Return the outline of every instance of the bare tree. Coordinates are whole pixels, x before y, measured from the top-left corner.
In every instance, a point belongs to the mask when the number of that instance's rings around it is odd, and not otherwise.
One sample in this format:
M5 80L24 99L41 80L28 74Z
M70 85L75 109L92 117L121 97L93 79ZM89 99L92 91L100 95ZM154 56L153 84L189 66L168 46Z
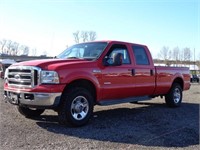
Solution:
M4 53L10 55L29 55L30 51L30 48L28 46L19 44L20 43L10 40L3 39L1 40L0 41L0 47L1 53ZM32 50L33 51L35 51L35 52L33 52L33 55L36 55L36 51L36 49Z
M79 43L80 41L80 31L77 31L73 33L75 43Z
M170 65L169 60L171 59L172 53L170 49L169 51L169 47L164 46L160 51L160 53L158 55L159 58L163 60L165 61L163 62L167 65Z
M179 47L175 47L172 52L172 57L171 55L172 59L172 60L176 61L173 63L177 65L179 62L178 63L180 55L180 51Z
M186 61L190 61L191 57L191 52L190 48L187 48L187 47L183 49L183 60Z
M10 40L8 40L6 44L7 49L6 52L6 53L10 55L12 50L12 41Z
M18 55L19 49L19 44L20 43L14 42L12 44L12 55Z
M88 31L82 31L81 33L81 37L83 42L87 42L88 40Z
M6 45L7 40L6 39L2 39L0 42L1 48L1 52L4 53L4 49Z
M29 53L29 47L27 46L25 46L23 53L23 55L28 55Z
M159 58L163 59L164 60L170 60L171 58L171 54L172 56L171 50L169 50L169 47L164 46L160 51L159 55L158 53Z
M20 51L21 55L28 55L29 53L29 47L25 45L21 45L20 48L19 48L21 52Z
M183 50L180 50L179 59L180 61L184 61L184 55Z
M96 40L97 35L95 31L90 31L88 32L89 40L90 41L92 41Z
M32 56L36 56L37 50L38 49L34 48L32 50Z
M179 47L175 47L172 52L172 59L177 61L178 60L179 60L180 51Z
M79 30L73 33L75 43L79 43L81 40L82 38L82 42L85 42L92 41L96 40L97 35L95 31L82 31L80 32Z

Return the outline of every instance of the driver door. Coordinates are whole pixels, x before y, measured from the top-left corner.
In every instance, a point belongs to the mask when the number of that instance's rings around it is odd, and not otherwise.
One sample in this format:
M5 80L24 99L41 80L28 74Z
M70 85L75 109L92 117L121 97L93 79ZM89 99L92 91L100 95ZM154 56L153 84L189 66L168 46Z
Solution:
M108 66L104 66L106 67L103 69L102 68L103 86L103 97L101 97L105 100L110 100L123 98L127 97L131 97L134 87L134 86L132 83L132 72L131 67L132 69L131 61L129 53L129 50L126 45L122 44L113 44L110 49L106 55L107 59ZM122 64L118 66L117 65L113 65L113 56L117 53L121 53L122 55Z

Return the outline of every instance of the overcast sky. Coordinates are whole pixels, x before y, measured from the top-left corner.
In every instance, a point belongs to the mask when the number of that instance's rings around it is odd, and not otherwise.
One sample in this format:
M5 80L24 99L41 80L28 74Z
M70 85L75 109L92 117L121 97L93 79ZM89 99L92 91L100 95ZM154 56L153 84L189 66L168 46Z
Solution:
M200 4L199 0L140 0L103 0L101 1L89 0L13 0L0 0L0 39L8 39L37 49L37 54L40 55L45 51L50 55L55 56L65 49L66 45L70 45L74 44L74 41L72 33L78 30L92 30L97 32L97 40L117 40L143 44L147 45L155 58L163 46L167 46L171 49L178 46L181 49L187 47L191 49L194 54L194 48L196 52L196 57L200 57L200 32L199 28L200 10Z

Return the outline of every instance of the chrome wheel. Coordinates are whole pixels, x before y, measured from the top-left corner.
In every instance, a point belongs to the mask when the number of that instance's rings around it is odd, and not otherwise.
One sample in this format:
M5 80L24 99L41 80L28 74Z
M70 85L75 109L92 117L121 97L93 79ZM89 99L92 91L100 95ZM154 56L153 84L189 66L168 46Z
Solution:
M173 98L174 96L174 101L175 103L179 103L179 102L181 99L181 92L179 88L175 88L174 91Z
M93 111L94 101L94 99L92 95L87 89L80 87L74 87L64 92L61 103L62 102L59 108L58 113L58 120L60 124L64 125L68 125L76 127L82 126L86 124L89 120L92 115Z
M83 96L78 96L75 98L74 99L71 104L71 113L74 119L77 120L81 120L85 118L87 116L89 108L89 104L87 99Z
M182 99L182 88L179 83L173 83L173 84L170 90L165 96L165 100L166 104L170 107L179 107L181 105Z

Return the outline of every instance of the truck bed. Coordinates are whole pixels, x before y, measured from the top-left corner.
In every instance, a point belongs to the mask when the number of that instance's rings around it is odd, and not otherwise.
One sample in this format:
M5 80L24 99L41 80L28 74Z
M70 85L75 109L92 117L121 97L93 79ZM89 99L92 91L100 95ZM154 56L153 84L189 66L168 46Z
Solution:
M155 81L156 86L154 94L156 95L165 94L169 91L170 88L168 87L171 87L173 82L175 78L183 78L184 80L183 86L183 90L188 90L190 87L190 81L189 68L185 67L173 67L159 66L155 66L156 78L156 83Z

